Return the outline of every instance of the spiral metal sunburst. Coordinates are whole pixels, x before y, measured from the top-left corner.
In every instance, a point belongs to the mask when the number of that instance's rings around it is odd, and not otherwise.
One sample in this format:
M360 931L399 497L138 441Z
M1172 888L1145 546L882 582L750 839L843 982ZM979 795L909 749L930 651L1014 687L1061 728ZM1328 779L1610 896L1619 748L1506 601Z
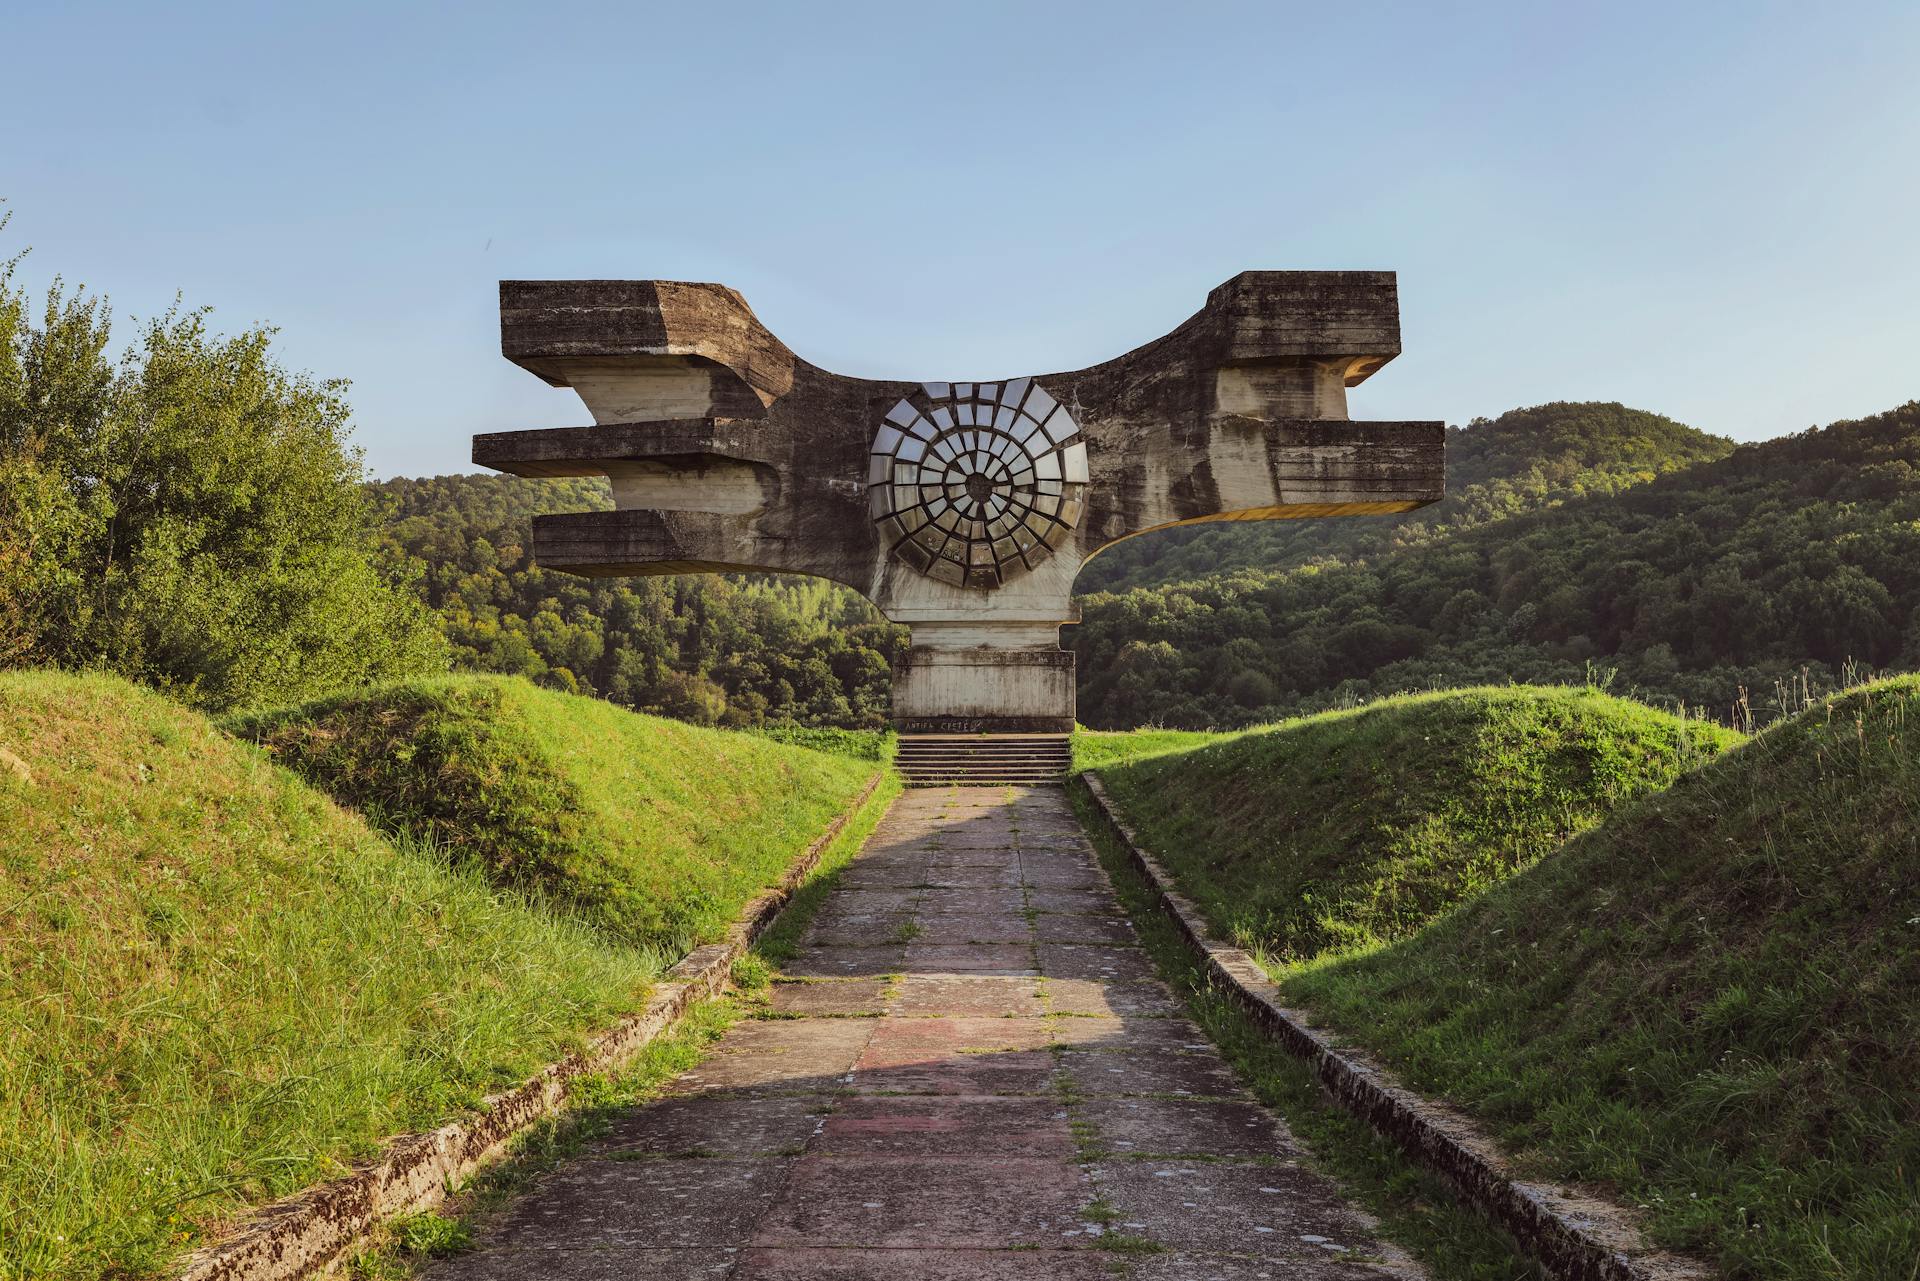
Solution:
M872 444L868 477L870 512L896 557L938 581L973 588L995 588L1037 565L1066 541L1081 516L1088 476L1086 447L1068 410L1029 378L1000 383L930 383L890 409Z

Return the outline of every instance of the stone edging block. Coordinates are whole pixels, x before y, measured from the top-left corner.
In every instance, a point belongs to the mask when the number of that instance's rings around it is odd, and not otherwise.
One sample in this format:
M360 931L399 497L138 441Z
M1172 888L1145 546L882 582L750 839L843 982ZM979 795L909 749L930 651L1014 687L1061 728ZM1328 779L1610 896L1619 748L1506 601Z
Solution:
M1465 1114L1406 1089L1387 1071L1313 1026L1305 1013L1282 1005L1279 990L1248 952L1211 940L1201 911L1175 889L1172 877L1142 846L1093 771L1080 776L1102 814L1210 976L1289 1052L1309 1062L1323 1087L1338 1104L1450 1183L1471 1205L1515 1238L1525 1253L1562 1281L1707 1281L1719 1274L1699 1261L1649 1247L1625 1208L1612 1202L1518 1179L1494 1142Z
M585 1048L547 1066L516 1088L487 1098L476 1115L424 1132L389 1139L380 1155L358 1166L354 1172L247 1213L234 1233L190 1255L176 1274L180 1281L292 1281L324 1274L343 1262L357 1243L380 1222L433 1208L444 1200L450 1188L502 1154L509 1139L565 1106L575 1079L616 1069L672 1026L690 1006L724 987L733 963L772 922L829 845L873 795L886 773L876 772L852 803L795 859L776 886L750 901L722 942L697 947L669 970L642 1008L590 1040Z

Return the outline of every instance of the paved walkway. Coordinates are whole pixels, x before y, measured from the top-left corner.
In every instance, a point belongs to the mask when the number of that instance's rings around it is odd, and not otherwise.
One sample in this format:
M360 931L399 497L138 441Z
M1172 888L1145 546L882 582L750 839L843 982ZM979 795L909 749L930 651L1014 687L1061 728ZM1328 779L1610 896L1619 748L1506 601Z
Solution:
M1154 973L1060 790L911 790L896 803L815 917L800 953L773 989L771 1017L737 1023L704 1061L671 1084L668 1098L631 1112L585 1156L555 1171L484 1231L479 1249L433 1268L435 1281L517 1278L801 1281L1191 1279L1418 1277L1403 1257L1370 1237L1368 1219L1308 1170L1287 1131L1255 1103Z

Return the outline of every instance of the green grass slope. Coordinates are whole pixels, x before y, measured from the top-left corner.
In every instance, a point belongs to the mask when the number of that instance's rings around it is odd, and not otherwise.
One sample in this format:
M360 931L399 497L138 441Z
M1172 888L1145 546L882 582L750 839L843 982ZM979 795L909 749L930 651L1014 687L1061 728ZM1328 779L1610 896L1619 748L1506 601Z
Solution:
M1739 740L1736 734L1586 689L1506 687L1399 698L1354 711L1321 714L1218 740L1178 733L1083 736L1080 759L1094 764L1107 789L1221 935L1266 956L1295 959L1405 936L1451 908L1532 863L1633 796L1663 788L1684 770Z
M122 1278L152 1274L244 1204L288 1193L334 1173L392 1133L435 1124L562 1053L579 1033L638 1003L659 967L653 954L618 945L602 931L541 910L426 851L398 847L202 717L114 678L0 673L0 1246L0 1277Z
M429 680L333 698L237 721L233 727L343 803L359 809L384 830L442 849L452 862L580 913L627 941L676 953L720 935L749 898L772 882L880 768L876 761L782 744L762 736L714 730L630 712L601 700L542 690L519 678L460 677Z
M1076 727L1072 740L1073 768L1076 773L1108 766L1150 755L1187 750L1220 741L1233 735L1204 731L1169 730L1153 728L1119 731L1102 731Z
M1646 1208L1660 1240L1709 1253L1734 1278L1913 1278L1920 1273L1920 677L1875 684L1826 701L1641 801L1406 942L1308 968L1284 980L1290 998L1319 1010L1399 1066L1418 1086L1450 1097L1490 1120L1542 1178L1595 1182Z

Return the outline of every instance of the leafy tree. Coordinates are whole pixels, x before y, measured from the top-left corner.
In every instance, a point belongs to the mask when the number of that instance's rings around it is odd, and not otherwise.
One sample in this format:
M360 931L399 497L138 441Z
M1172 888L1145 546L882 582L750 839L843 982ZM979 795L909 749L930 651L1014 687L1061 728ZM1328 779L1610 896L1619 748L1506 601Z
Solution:
M118 360L108 356L111 316L103 299L53 284L37 317L13 278L18 257L0 269L0 619L0 662L114 670L201 706L220 709L306 697L347 685L445 668L444 647L394 559L382 551L364 492L359 454L349 447L345 385L287 372L272 357L269 330L256 328L227 339L209 332L205 311L175 309L139 326L135 343Z

